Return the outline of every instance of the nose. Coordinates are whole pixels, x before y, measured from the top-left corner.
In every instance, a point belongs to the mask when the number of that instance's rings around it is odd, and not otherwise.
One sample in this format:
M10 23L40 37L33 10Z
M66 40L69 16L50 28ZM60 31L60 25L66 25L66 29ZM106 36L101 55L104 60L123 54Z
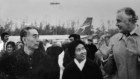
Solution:
M36 38L36 40L37 42L42 41L38 38Z
M82 55L83 54L87 53L86 52L85 48L84 50L81 50Z
M116 26L120 29L121 27L118 22L117 24L116 22Z
M116 24L117 28L119 26L117 22Z

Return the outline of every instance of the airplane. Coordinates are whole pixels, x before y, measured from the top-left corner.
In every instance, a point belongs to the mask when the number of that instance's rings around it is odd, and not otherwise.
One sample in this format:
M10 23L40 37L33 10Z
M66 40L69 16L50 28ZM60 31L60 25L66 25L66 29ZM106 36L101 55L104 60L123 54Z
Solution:
M92 31L92 26L93 28L92 23L92 17L87 17L87 18L83 24L81 25L77 31L75 31L75 33L80 35L82 37L80 38L86 39L95 37L97 35L90 34L88 33ZM64 41L64 40L68 39L69 35L40 35L39 39L40 37L40 41L41 40L45 39L52 40ZM15 42L20 41L20 36L10 36L10 40Z
M59 5L61 3L57 2L51 2L50 5Z
M94 27L93 29L92 21L92 17L87 17L83 24L75 31L75 33L80 35L83 36L84 34L84 37L80 38L83 40L92 39L94 44L97 44L98 42L98 36L99 38L98 34L94 34L93 31Z
M93 28L92 23L92 17L87 17L87 18L83 24L79 27L75 33L77 34L84 35L90 35L92 31L92 26Z

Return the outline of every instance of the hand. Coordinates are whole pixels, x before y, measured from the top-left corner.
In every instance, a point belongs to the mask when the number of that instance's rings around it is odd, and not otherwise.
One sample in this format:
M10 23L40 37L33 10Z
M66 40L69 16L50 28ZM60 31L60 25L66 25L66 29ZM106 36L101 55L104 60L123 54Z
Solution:
M105 58L109 56L110 53L111 55L112 51L114 45L108 46L105 44L103 44L99 49L104 56Z

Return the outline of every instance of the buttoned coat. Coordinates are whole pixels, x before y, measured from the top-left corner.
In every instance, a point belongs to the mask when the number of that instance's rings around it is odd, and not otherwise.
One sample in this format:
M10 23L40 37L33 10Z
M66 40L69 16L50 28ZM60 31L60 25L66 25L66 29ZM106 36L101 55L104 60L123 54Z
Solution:
M110 43L109 46L113 45L113 54L117 69L116 74L113 75L113 78L116 79L140 79L140 77L138 77L140 70L140 65L137 63L139 63L138 61L138 57L140 54L140 27L138 26L134 33L127 37L124 34L120 33L119 33L115 35L110 39Z

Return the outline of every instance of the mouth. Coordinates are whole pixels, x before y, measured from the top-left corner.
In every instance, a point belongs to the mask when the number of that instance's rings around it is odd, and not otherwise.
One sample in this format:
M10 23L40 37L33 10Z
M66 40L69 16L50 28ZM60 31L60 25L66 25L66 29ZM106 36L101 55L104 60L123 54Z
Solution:
M117 27L120 29L121 29L121 26L118 25Z
M35 46L39 46L39 44L35 44Z
M83 58L84 57L85 59L86 55L87 54L82 54L81 57Z

